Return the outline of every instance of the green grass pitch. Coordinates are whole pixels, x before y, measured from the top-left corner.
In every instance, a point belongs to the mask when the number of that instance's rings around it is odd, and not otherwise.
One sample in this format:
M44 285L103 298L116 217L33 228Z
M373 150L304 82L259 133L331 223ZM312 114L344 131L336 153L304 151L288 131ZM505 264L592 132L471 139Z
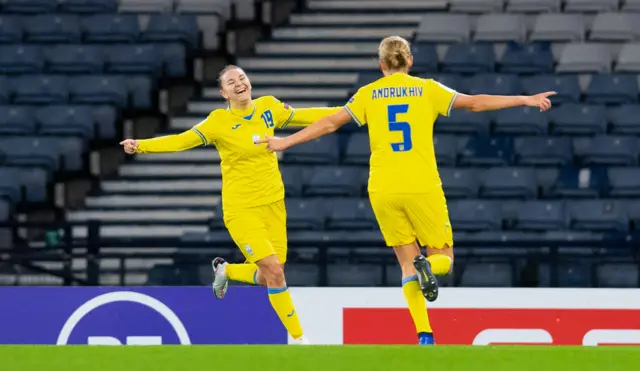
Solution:
M290 371L388 371L403 370L472 371L480 370L499 371L630 371L640 365L640 347L570 347L522 346L477 347L443 346L430 347L408 346L174 346L146 347L32 346L0 346L0 369L7 371L162 371Z

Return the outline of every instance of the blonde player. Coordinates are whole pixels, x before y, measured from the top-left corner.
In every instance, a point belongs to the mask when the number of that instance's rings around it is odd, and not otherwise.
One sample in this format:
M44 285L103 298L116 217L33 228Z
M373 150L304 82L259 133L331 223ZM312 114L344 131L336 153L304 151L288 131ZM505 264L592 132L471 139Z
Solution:
M556 93L548 92L532 96L513 96L467 95L459 93L430 79L423 79L407 75L413 62L409 43L401 37L386 37L379 45L379 61L384 77L360 89L341 110L286 138L269 137L264 140L270 151L282 151L294 145L312 140L335 131L352 120L359 125L368 125L371 151L369 187L370 201L387 245L393 248L402 270L403 291L418 334L419 344L435 344L424 300L434 301L438 294L436 277L448 274L453 264L453 242L446 202L437 168L433 142L433 127L438 115L449 115L451 108L466 109L476 112L494 110L518 106L532 106L546 112L552 105L547 97ZM417 241L426 248L427 258L421 255Z
M221 258L217 258L212 262L215 275L213 286L214 293L220 300L225 296L229 280L267 286L270 302L295 342L303 344L308 343L304 335L286 283L283 266L287 256L286 213L284 202L284 189L276 154L265 151L265 146L258 144L259 140L274 133L274 128L284 128L288 126L305 126L329 114L337 112L340 108L311 108L295 110L272 96L268 96L252 99L250 80L242 69L236 66L227 66L219 74L221 94L229 103L227 109L214 110L205 120L184 133L145 140L128 139L121 142L126 153L151 153L184 151L201 145L215 145L220 155L222 174L222 202L224 214L224 222L231 236L247 260L247 264L229 264Z

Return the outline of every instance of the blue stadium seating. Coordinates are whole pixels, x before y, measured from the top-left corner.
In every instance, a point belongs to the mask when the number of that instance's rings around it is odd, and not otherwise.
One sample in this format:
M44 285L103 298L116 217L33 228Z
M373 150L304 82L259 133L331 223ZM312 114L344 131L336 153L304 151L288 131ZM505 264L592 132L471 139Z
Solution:
M586 102L596 104L614 104L637 103L639 94L638 84L636 75L620 75L598 74L591 77L591 81L586 91Z
M640 197L640 168L609 168L608 173L609 187L610 185L609 195L615 197Z
M361 168L355 168L352 169L343 167L333 166L316 167L308 182L304 187L304 194L308 196L348 196L352 197L360 195L360 186Z
M502 57L498 63L498 71L502 73L513 74L532 74L549 73L553 72L553 66L554 62L552 52L549 44L545 43L521 44L509 43Z
M463 134L480 134L489 132L491 121L489 112L473 112L465 110L453 110L448 117L446 116L439 116L437 123L434 129L438 133Z
M24 187L26 201L36 203L47 201L47 183L49 178L49 174L45 169L31 167L27 168L21 167L0 167L0 200L3 196L16 203L22 201L22 187Z
M640 105L630 104L610 108L608 112L611 129L611 133L615 134L630 135L640 135L640 125L636 118L640 113Z
M458 141L456 137L451 135L435 135L434 138L434 149L438 165L443 166L452 166L456 165L458 157ZM438 126L436 123L436 127Z
M495 121L494 134L522 135L542 135L547 133L549 124L547 114L540 112L540 110L532 107L516 107L495 112Z
M50 75L24 75L13 79L12 82L14 95L13 102L20 104L50 104L63 103L67 101L69 94L66 78L62 76Z
M459 198L474 198L478 196L480 184L478 170L474 169L458 168L449 168L446 167L438 169L445 193L448 199Z
M18 13L49 13L54 12L58 4L58 0L5 0L2 6L3 11L7 12Z
M0 135L6 134L7 135L26 135L36 133L36 123L34 118L33 111L30 107L24 106L0 106Z
M293 163L327 164L333 164L338 162L339 158L338 136L325 136L312 141L292 148L288 151L284 153L283 161Z
M57 138L27 137L14 137L2 136L0 139L0 151L4 153L5 157L5 165L16 166L39 166L51 171L56 171L60 169L60 160L57 141Z
M597 279L599 283L599 287L620 288L637 288L640 284L640 275L638 265L631 263L606 263L598 265L596 269Z
M452 44L447 50L447 52L442 62L442 71L449 73L472 73L493 72L495 62L494 57L493 46L486 44Z
M560 170L554 183L547 189L543 190L544 194L551 197L580 198L598 198L608 186L607 184L606 173L603 168L577 168L570 165Z
M595 165L632 165L637 163L639 138L626 136L598 136L591 138L582 138L574 140L574 152L578 159L582 164L590 166Z
M19 17L10 15L0 14L0 43L4 43L8 44L15 43L20 43L24 36L24 32L22 24Z
M514 279L513 274L513 269L508 263L473 263L464 265L461 277L461 285L469 287L509 287L513 286Z
M448 207L451 224L456 226L457 230L462 231L475 231L500 229L502 225L502 212L499 203L483 200L450 200Z
M378 229L378 225L374 214L368 199L345 199L340 198L332 200L329 207L327 229L344 230Z
M33 45L19 45L0 46L0 73L7 74L24 74L37 73L41 72L44 66L44 59L42 55L40 47Z
M431 78L436 81L452 89L456 90L460 90L464 88L462 80L460 76L456 74L425 74L420 77L427 78Z
M79 18L75 15L42 14L33 16L26 18L24 22L25 36L25 41L33 43L77 43L81 41L82 33Z
M497 166L508 165L511 161L513 154L513 145L511 137L493 137L477 136L470 139L465 148L460 159L460 164L471 166Z
M484 181L481 188L481 196L489 198L519 198L526 199L535 198L537 194L537 187L536 174L533 168L522 168L499 167L489 169L484 175Z
M537 166L563 166L572 163L573 155L573 144L571 138L567 137L521 137L514 140L515 160L518 165Z
M9 220L11 215L12 206L8 201L3 199L0 196L0 223L5 222ZM0 189L0 192L2 192L2 189Z
M118 0L66 0L60 4L60 10L64 12L81 13L105 13L116 12L118 5Z
M606 133L607 127L606 111L604 106L596 105L565 104L550 111L549 118L552 124L552 133L560 135L590 135Z
M108 76L84 75L75 77L69 78L69 90L71 97L71 102L83 104L111 104L121 108L127 106L127 91L124 79L118 77Z
M91 109L87 106L48 106L37 110L36 115L40 128L39 133L45 135L75 135L80 136L86 139L95 139L94 120L91 113Z
M413 72L418 73L433 72L438 70L438 57L436 49L433 44L423 43L414 43L412 46L412 54L414 58ZM375 75L379 77L379 73ZM358 86L364 86L359 84Z
M102 51L98 46L92 45L68 45L60 44L45 50L48 70L52 73L70 73L68 74L83 73L87 74L94 73L99 73L103 71L104 61Z
M371 153L368 135L365 133L355 133L350 135L345 152L343 161L342 162L346 164L365 165L369 164L370 157Z
M132 43L139 39L140 35L140 28L137 16L130 14L101 14L99 15L94 15L83 18L83 28L85 35L85 41L101 43L103 42L112 43Z
M2 103L9 102L11 98L11 94L12 88L11 90L9 79L4 76L0 75L0 103Z
M301 168L294 166L280 166L280 170L282 174L282 178L285 189L285 195L288 197L298 197L302 196L303 184L303 173Z
M568 216L563 202L559 201L553 201L549 202L543 201L528 201L519 205L516 215L513 221L513 227L518 230L529 231L562 230L568 228Z
M287 228L294 230L320 230L324 229L325 217L324 205L320 199L310 199L306 198L300 199L292 198L288 198L285 200L287 212Z
M466 80L467 88L469 94L483 94L506 95L517 95L522 93L522 88L519 80L516 75L498 74L478 74Z
M159 51L151 44L146 45L116 45L108 49L106 53L107 67L107 72L112 73L124 73L143 74L156 75L161 72L162 62Z
M558 93L550 98L553 104L572 102L572 103L576 103L580 101L581 92L577 75L536 75L525 79L524 78L523 84L524 92L529 95L537 94L547 91L554 91Z
M151 95L154 87L151 77L143 75L135 75L131 76L112 76L115 78L125 83L126 87L125 93L130 97L130 106L140 109L150 109L153 105L153 99ZM123 104L127 105L127 97L125 94ZM120 99L120 97L114 97L114 99ZM117 91L121 88L118 86Z
M573 202L569 205L572 229L591 231L628 231L628 222L627 213L622 203L606 200L582 200Z
M193 47L197 46L199 42L199 32L195 16L190 15L152 14L146 29L142 37L143 40L148 41L172 42L179 41L186 43Z

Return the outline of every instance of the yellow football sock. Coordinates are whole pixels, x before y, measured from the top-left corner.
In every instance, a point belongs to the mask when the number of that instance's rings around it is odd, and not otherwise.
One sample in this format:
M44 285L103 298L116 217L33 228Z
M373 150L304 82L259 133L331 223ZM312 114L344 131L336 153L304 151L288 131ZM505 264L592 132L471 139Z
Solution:
M226 273L230 280L251 284L257 284L257 272L258 268L256 264L252 263L248 263L246 264L228 264L226 267Z
M282 288L268 288L269 299L274 309L285 327L291 336L295 339L300 338L303 334L300 322L289 292L286 286Z
M435 254L427 257L427 259L431 265L431 269L434 275L439 276L444 276L448 274L451 268L452 262L451 258L444 254Z
M429 333L433 333L429 320L425 298L420 288L417 275L402 279L402 285L403 292L407 302L409 310L415 325L417 333L425 332Z

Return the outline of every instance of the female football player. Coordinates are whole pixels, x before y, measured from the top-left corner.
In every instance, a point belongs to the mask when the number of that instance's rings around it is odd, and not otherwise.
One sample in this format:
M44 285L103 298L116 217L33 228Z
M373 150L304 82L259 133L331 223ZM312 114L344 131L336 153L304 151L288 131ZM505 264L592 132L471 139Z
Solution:
M222 201L224 222L231 236L247 260L247 264L230 264L220 257L213 260L214 277L213 288L216 297L222 299L226 294L229 280L267 286L270 302L296 344L307 344L286 283L283 266L287 256L286 213L284 201L284 188L276 154L267 152L258 142L261 138L273 135L275 128L284 128L288 126L306 126L329 114L336 112L341 108L310 108L297 110L269 95L252 100L250 79L241 68L232 65L224 68L219 75L220 93L228 102L228 108L214 110L206 119L189 130L179 134L144 140L127 139L121 142L127 154L183 151L202 145L214 144L220 154L222 174Z
M448 116L452 108L470 110L476 112L495 110L518 106L532 106L546 112L551 106L549 96L556 93L548 92L532 96L501 96L461 94L433 80L413 77L408 74L413 62L410 45L404 38L394 36L385 38L379 45L379 64L384 76L375 82L360 88L341 110L286 138L267 137L264 141L270 151L282 151L294 145L312 140L335 131L352 120L359 125L368 125L371 152L368 190L372 207L387 245L393 248L402 270L403 291L418 334L419 344L434 344L433 336L427 313L425 300L434 301L438 294L436 276L446 275L451 269L453 261L453 240L446 202L437 168L433 140L433 127L438 115ZM419 244L426 247L427 258L421 255Z

